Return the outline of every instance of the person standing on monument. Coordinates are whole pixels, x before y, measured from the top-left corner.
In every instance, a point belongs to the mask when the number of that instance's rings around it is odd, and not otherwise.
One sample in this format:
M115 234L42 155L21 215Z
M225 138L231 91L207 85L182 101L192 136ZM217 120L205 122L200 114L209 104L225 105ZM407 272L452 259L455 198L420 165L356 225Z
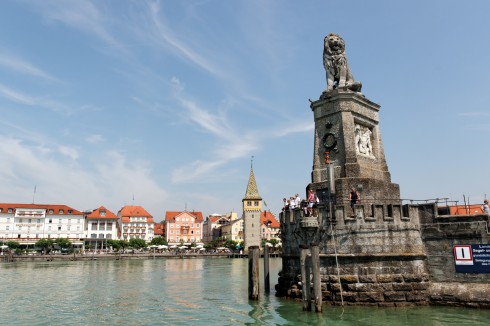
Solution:
M355 210L355 204L359 202L360 202L360 196L358 192L355 188L356 187L352 187L351 191L349 195L350 204L353 214Z
M484 200L484 205L483 203L482 208L483 214L484 214L488 216L490 216L489 200L488 202L488 200Z

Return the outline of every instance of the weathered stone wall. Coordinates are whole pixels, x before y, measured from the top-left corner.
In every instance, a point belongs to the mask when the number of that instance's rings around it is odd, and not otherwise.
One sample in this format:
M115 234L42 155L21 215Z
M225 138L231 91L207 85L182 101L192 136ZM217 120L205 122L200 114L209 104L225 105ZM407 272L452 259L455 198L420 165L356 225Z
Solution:
M424 222L421 226L421 233L427 256L427 264L431 279L431 285L428 291L429 299L432 304L490 308L490 274L476 273L456 273L453 252L453 246L457 244L490 244L490 238L488 226L488 217L482 215L454 216L438 216L436 212L431 216L424 215Z
M389 306L424 305L428 304L451 305L462 305L472 307L490 307L490 274L478 274L456 273L454 265L453 244L473 244L490 242L487 218L483 216L450 217L438 216L436 204L416 205L359 205L358 209L363 212L354 216L343 213L351 209L337 204L333 220L329 218L328 207L319 206L318 229L305 229L301 227L301 221L304 217L300 210L290 211L281 214L281 230L283 238L283 267L276 290L278 295L301 299L299 246L314 242L320 245L321 274L323 302L333 304L339 304L341 300L341 291L346 304Z

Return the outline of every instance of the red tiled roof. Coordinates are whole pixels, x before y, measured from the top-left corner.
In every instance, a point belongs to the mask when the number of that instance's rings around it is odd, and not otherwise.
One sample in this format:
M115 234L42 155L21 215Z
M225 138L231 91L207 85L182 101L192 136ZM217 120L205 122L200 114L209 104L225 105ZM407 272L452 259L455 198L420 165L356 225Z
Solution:
M184 211L180 212L176 211L166 211L166 221L169 221L175 219L178 215L186 213L196 218L196 222L202 222L203 220L203 216L202 212L197 212L193 211L193 212Z
M443 206L437 207L442 210L449 209L449 215L472 215L483 214L482 205L480 204L469 204L465 205L459 205L447 206Z
M159 235L164 236L165 227L163 223L155 223L154 226L154 235Z
M129 217L147 217L147 223L153 223L154 221L152 216L141 206L134 206L128 205L121 208L121 209L118 214L118 215L122 216L121 217L122 222L126 222L126 223L130 221Z
M103 206L101 206L97 209L93 210L93 212L88 215L87 218L98 218L98 219L102 218L112 219L116 219L117 217L114 213L110 211ZM101 214L101 210L104 211L105 209L105 216L102 216Z
M60 210L63 210L64 214L68 214L69 209L72 215L83 215L83 213L66 205L58 204L31 204L9 203L0 203L0 208L2 209L2 213L7 213L9 208L13 209L13 213L16 208L45 209L48 211L51 209L55 212L53 213L58 215Z
M271 223L270 226L272 228L279 228L280 226L279 222L277 220L273 214L269 211L263 211L260 216L261 216L261 224L266 224L270 222Z
M221 216L209 216L208 219L210 221L213 223L214 223L221 219L222 218L224 217Z

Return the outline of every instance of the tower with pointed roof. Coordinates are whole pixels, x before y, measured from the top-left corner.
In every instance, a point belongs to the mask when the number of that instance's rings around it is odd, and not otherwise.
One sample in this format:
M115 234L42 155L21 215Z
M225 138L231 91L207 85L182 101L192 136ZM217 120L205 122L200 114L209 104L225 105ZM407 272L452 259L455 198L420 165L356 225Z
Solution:
M243 209L244 233L244 248L247 253L249 246L260 246L260 240L261 242L260 233L261 221L260 216L262 209L262 199L259 194L257 185L255 180L252 162L251 165L250 174L245 195L242 201Z

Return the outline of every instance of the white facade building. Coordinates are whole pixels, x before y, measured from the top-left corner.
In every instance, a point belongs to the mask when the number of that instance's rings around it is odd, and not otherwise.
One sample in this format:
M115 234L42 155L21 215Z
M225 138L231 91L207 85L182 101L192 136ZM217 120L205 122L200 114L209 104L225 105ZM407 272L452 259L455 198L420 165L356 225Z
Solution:
M72 242L75 246L79 246L83 245L83 239L85 236L84 217L83 213L70 207L65 205L0 203L0 241L18 241L20 244L33 245L40 239L50 239L65 238Z
M153 239L154 235L154 219L143 207L139 206L128 206L123 207L118 213L119 224L121 228L121 235L120 239L128 241L133 238L138 239L142 239L149 243Z
M97 209L94 210L86 216L86 227L85 231L86 243L91 244L92 248L96 249L98 248L102 249L107 247L107 243L106 240L109 239L118 240L118 217L113 213L107 209L103 205Z

